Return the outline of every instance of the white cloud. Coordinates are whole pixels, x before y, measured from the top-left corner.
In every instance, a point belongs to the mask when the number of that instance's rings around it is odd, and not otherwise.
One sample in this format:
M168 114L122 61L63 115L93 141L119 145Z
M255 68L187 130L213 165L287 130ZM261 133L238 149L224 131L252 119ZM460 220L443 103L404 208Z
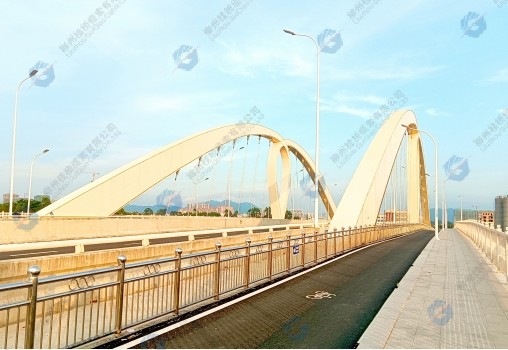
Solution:
M508 69L502 69L498 71L495 74L485 80L488 82L496 83L501 82L508 82Z
M401 80L408 80L421 78L441 70L444 66L429 66L427 67L402 67L382 69L366 69L362 68L354 70L335 70L327 73L327 78L335 80L392 80L396 79Z
M331 100L321 99L321 109L324 111L329 111L344 114L346 114L365 119L370 118L373 114L375 109L386 102L386 98L374 95L354 95L346 91L342 91L335 94Z
M436 117L445 117L450 116L450 114L446 112L440 111L435 108L429 108L424 111L431 116Z

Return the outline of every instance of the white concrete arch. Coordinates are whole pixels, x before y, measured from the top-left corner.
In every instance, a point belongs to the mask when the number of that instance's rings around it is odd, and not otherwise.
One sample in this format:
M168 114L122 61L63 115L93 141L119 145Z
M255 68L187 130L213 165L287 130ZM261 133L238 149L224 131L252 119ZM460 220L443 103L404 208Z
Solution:
M391 114L374 138L356 170L344 194L330 223L330 227L339 229L363 225L374 225L376 221L388 183L390 174L406 130L402 125L406 125L416 127L416 117L412 111L406 110L400 110ZM409 187L408 194L408 220L412 223L422 223L430 224L424 161L421 141L418 132L414 131L408 137L408 158L407 183Z
M269 140L274 144L281 144L278 150L286 159L289 150L298 156L313 178L314 164L302 148L293 142L284 140L282 136L270 129L260 125L241 123L211 129L187 137L156 150L125 165L82 187L60 199L38 212L37 216L103 217L110 216L125 205L161 181L190 163L211 151L227 143L242 137L251 136L258 136ZM277 158L272 155L267 170L272 182L268 184L270 206L275 208L276 216L272 211L272 217L278 219L283 218L287 207L288 187L290 183L290 173L289 164L283 168L283 187L279 193L276 181L276 172ZM320 187L320 195L333 208L334 204L328 191Z

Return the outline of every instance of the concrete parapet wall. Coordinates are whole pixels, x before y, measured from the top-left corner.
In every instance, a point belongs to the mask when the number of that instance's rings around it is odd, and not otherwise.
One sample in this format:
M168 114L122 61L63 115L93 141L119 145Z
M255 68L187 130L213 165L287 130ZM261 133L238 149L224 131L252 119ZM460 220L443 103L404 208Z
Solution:
M247 234L229 237L224 237L154 245L149 246L107 250L81 253L77 254L66 254L53 256L0 261L0 284L16 282L26 279L27 271L30 266L36 265L40 267L42 277L65 274L86 270L115 266L119 255L126 255L128 264L137 261L143 261L175 256L175 249L181 248L184 254L214 250L216 242L221 242L223 247L244 245L247 238L251 239L253 243L268 241L268 237L272 236L275 240L285 238L288 234L292 236L300 236L303 231L310 233L315 231L311 228L303 229L283 230L270 232Z
M101 237L119 237L142 234L176 232L199 230L220 229L260 226L279 225L294 223L306 223L310 221L265 219L257 218L234 218L200 217L158 216L123 216L121 217L91 218L64 218L60 217L30 218L18 218L14 219L6 218L0 219L0 244L30 243L63 240L85 239Z

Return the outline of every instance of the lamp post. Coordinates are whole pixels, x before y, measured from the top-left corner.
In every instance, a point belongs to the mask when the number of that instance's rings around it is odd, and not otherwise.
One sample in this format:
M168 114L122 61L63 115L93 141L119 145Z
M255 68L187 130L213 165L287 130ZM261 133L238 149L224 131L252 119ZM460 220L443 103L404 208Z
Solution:
M459 196L460 200L460 219L462 222L463 218L463 203L462 198L463 196L461 195Z
M231 157L229 174L228 185L228 209L226 209L228 213L228 219L230 216L230 212L229 207L231 207L231 179L232 165L235 149L233 144L233 149ZM238 149L240 150L246 148L243 146Z
M315 44L316 48L316 58L317 62L316 67L316 88L317 92L316 103L316 135L315 158L315 192L314 215L314 226L318 228L319 221L318 223L319 187L319 139L320 109L320 85L319 81L320 75L320 49L319 45L314 38L308 35L304 34L299 34L289 30L284 29L283 31L288 34L295 36L300 36L309 38Z
M9 216L12 216L13 201L14 181L14 175L15 155L16 133L17 111L18 98L19 90L22 84L27 80L34 76L39 71L35 70L32 70L27 78L23 79L19 84L16 91L15 100L14 112L13 125L13 135L12 146L11 169L10 189L9 200Z
M401 124L404 127L408 130L408 133L410 129L411 130L415 132L421 132L425 134L430 137L434 144L435 150L435 236L436 240L439 240L439 232L438 227L439 223L438 216L438 147L437 143L430 133L427 132L417 128Z
M37 154L32 160L30 169L29 182L28 200L27 207L27 216L31 215L30 214L30 208L31 194L32 180L33 166L35 161L37 157L46 153L49 152L49 149L44 149L41 153Z

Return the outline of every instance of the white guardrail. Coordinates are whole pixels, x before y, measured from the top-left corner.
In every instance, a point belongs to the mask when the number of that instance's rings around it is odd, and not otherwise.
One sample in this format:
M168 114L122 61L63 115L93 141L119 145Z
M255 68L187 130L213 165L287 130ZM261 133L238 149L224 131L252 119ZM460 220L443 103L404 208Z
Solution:
M499 272L504 272L506 279L507 284L508 282L508 226L503 233L499 224L496 230L487 225L471 220L459 221L455 223L455 228L470 238L473 242L490 260L496 267Z

